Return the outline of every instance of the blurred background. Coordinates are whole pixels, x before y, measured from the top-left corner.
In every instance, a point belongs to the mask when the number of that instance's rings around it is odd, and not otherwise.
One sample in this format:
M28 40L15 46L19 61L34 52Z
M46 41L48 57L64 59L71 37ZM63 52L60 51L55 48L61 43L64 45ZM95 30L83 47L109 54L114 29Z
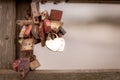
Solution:
M48 10L49 14L50 14L51 9L55 9L62 10L63 12L62 20L64 23L63 27L67 32L67 34L62 38L64 38L66 42L66 46L65 47L64 52L53 52L48 49L46 48L48 47L41 47L41 44L39 44L35 45L35 49L34 52L37 57L37 58L41 64L41 66L37 69L40 70L50 70L77 69L120 69L120 5L118 4L102 4L94 3L96 4L88 3L63 3L65 2L56 5L52 3L40 4L40 11Z

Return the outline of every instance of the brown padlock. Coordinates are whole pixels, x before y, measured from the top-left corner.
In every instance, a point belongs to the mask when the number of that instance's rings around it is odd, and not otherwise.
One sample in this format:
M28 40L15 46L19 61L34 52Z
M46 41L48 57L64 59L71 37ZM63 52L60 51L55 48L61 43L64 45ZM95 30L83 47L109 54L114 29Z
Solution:
M33 49L34 39L32 38L27 38L29 39L25 39L22 41L21 50L21 51L25 52L26 51L32 51Z
M47 10L46 10L42 12L41 13L41 20L44 20L49 18L49 16Z
M39 39L39 33L38 29L39 25L33 24L32 27L32 31L31 29L32 34L35 39Z
M39 3L37 2L32 2L31 4L31 8L33 17L33 21L35 24L39 24L39 18L40 14L39 9Z
M40 16L39 6L39 2L32 2L31 4L31 8L33 16L36 17Z
M63 22L59 21L51 20L51 30L56 33L60 30L60 28L63 24Z
M40 64L38 60L36 59L34 60L31 62L30 61L30 66L31 70L34 70L40 66Z

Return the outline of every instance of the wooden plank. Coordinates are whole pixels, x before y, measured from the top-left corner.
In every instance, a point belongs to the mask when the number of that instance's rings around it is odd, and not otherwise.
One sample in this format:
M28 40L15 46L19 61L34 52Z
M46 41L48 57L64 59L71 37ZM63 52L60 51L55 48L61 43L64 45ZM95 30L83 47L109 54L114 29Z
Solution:
M5 69L9 68L7 69L11 68L11 64L15 58L15 45L14 41L15 37L15 28L16 30L15 25L15 19L16 15L15 17L16 12L15 5L15 0L0 0L0 69Z

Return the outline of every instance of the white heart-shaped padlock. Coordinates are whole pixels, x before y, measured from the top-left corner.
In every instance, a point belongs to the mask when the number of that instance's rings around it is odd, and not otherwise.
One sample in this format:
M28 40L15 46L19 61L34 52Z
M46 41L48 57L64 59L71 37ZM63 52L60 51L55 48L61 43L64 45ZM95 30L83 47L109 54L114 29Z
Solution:
M65 41L62 37L61 40L61 45L57 51L61 51L60 52L64 51L65 45Z
M57 34L53 34L57 37L56 38L52 40L49 35L51 34L48 34L49 39L47 39L45 45L46 43L47 48L48 48L53 51L57 51L61 46L62 45L62 41L61 38L58 37Z

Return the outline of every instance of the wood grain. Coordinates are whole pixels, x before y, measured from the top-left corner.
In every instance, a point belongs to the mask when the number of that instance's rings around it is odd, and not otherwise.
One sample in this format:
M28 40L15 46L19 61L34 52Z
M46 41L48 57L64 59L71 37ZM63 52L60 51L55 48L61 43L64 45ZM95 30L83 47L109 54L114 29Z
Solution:
M16 30L15 25L15 19L16 15L15 17L16 13L15 4L15 0L0 0L0 69L7 69L11 68L11 64L15 58L15 45L14 41L15 37L15 28Z

